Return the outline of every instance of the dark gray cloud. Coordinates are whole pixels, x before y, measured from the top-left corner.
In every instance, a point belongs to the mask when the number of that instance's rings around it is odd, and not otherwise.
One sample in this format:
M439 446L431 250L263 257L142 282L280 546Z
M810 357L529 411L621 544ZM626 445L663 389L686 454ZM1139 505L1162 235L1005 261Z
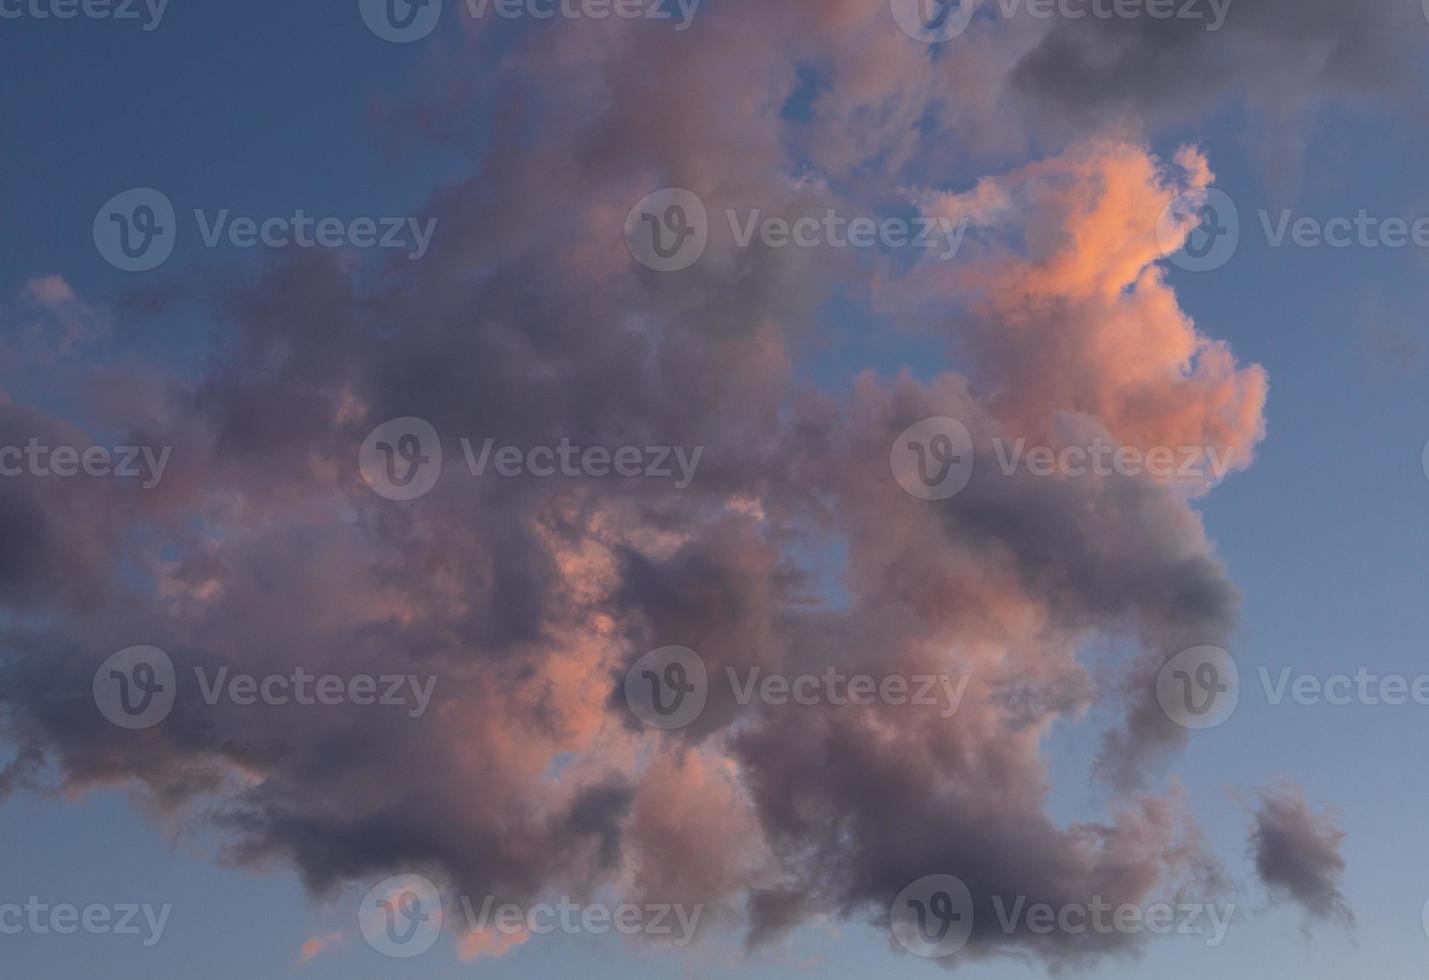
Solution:
M1346 836L1332 813L1312 811L1300 787L1284 784L1264 789L1258 794L1251 832L1251 844L1258 876L1274 896L1297 903L1312 917L1346 926L1354 925L1355 916L1340 887L1347 863L1341 852Z

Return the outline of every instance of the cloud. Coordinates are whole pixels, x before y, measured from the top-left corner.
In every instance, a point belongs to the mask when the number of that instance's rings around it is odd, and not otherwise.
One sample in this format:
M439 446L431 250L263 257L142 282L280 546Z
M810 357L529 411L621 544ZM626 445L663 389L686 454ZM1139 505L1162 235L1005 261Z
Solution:
M1312 811L1299 787L1288 783L1260 790L1251 833L1251 843L1258 877L1276 897L1298 903L1309 916L1348 927L1355 923L1355 916L1340 886L1347 863L1341 853L1346 835L1332 813Z
M951 178L1021 141L998 111L1000 90L945 84L1000 54L975 37L970 61L934 56L888 24L886 4L836 3L728 6L678 37L615 22L541 32L483 74L481 98L501 97L481 169L432 198L442 229L426 259L370 270L318 253L273 263L259 281L224 292L222 356L121 400L137 438L175 448L171 473L152 495L21 479L0 484L3 734L21 748L0 789L141 785L157 806L222 830L222 859L240 866L289 863L317 896L408 871L501 903L604 890L643 901L700 903L757 947L808 921L885 922L893 896L923 874L959 874L980 903L972 956L1032 955L1058 965L1139 949L1138 936L997 931L991 901L1132 903L1220 887L1183 793L1153 791L1185 735L1158 711L1152 686L1159 666L1186 646L1226 643L1240 600L1195 508L1209 488L1145 478L1054 479L998 472L993 437L1060 446L1100 436L1126 447L1209 445L1248 465L1264 430L1267 378L1190 318L1164 275L1155 222L1172 198L1210 186L1209 162L1190 148L1163 162L1140 140L1091 131L971 186ZM688 186L720 208L866 214L897 201L979 223L968 264L902 263L878 251L745 249L713 235L708 256L678 276L643 269L621 247L629 207L665 184ZM673 643L697 650L717 680L731 671L949 675L969 680L956 716L911 705L745 705L719 684L697 723L669 734L642 726L619 699L623 674L644 652ZM699 476L685 492L655 480L472 477L461 469L460 437L520 445L704 447ZM433 704L421 717L379 707L203 703L194 671L289 675L297 665L310 673L435 676ZM119 736L89 701L94 671L112 652L139 643L166 649L178 668L181 696L161 726ZM431 422L451 463L431 494L402 506L372 494L357 472L357 449L377 424L412 415ZM892 479L888 454L900 432L929 416L955 416L973 430L976 467L966 491L939 506L912 498ZM947 345L943 362L811 383L809 362L845 304L867 309L874 344L917 329ZM1069 826L1052 816L1047 738L1099 707L1116 715L1100 755L1104 814ZM81 429L34 407L0 406L0 442ZM802 64L829 84L801 119L784 119ZM510 942L459 935L461 957L504 954ZM945 174L925 159L964 133L971 146L949 156ZM1129 651L1106 665L1087 654L1105 644Z
M304 966L312 960L345 941L345 934L340 931L334 931L307 939L302 945L298 962L298 966Z

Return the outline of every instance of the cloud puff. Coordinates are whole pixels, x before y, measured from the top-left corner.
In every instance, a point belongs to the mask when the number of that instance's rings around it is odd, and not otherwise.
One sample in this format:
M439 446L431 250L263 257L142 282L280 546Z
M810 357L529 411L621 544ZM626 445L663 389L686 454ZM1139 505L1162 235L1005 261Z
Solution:
M1251 833L1251 842L1257 874L1273 895L1299 904L1310 916L1347 926L1354 925L1355 916L1341 889L1341 880L1347 866L1341 852L1346 835L1331 812L1312 810L1299 787L1287 783L1260 790Z
M320 253L274 263L261 280L226 293L224 357L119 401L117 420L144 443L175 447L171 472L152 494L24 479L0 483L0 596L5 608L0 724L20 751L0 788L141 785L162 809L189 812L223 831L224 859L241 865L288 862L317 895L409 871L499 902L608 890L647 901L702 902L756 945L826 916L883 924L892 898L915 877L951 872L969 883L981 914L970 955L1033 954L1055 965L1138 948L1138 936L997 931L991 901L1132 903L1219 887L1219 876L1179 792L1148 791L1185 738L1154 702L1156 670L1184 647L1226 643L1240 601L1194 506L1207 490L1144 477L1071 479L1000 473L993 438L1062 446L1097 435L1125 447L1214 446L1247 466L1264 431L1267 377L1191 321L1163 275L1155 222L1172 198L1208 187L1211 168L1196 150L1162 162L1141 141L1092 132L958 195L952 175L1019 141L1001 134L928 165L931 148L997 131L999 91L946 83L1003 53L970 33L971 61L934 56L888 24L886 4L836 2L726 6L683 35L613 21L538 32L483 73L477 98L495 99L482 167L429 202L442 227L427 258L371 271ZM978 223L967 264L907 263L877 251L744 249L713 234L708 256L678 276L639 267L621 245L629 207L659 185L689 186L720 211L877 213L892 202ZM745 705L721 682L696 724L668 733L643 727L619 699L624 671L648 650L674 643L698 650L715 679L746 672L944 675L968 682L955 715L908 705ZM654 480L471 477L462 469L460 437L519 445L704 447L698 479L684 492ZM435 676L430 711L203 702L194 671L287 674ZM114 651L138 643L164 648L179 668L180 698L161 726L118 734L88 700L95 669ZM357 473L357 449L377 424L412 415L441 432L450 465L429 496L400 505L373 495ZM945 363L810 383L811 357L845 303L868 309L876 340L918 329L948 345ZM941 505L913 499L892 478L889 449L911 423L952 415L974 432L975 468L967 490ZM1101 756L1103 817L1067 826L1050 815L1046 739L1096 706L1116 715ZM30 407L0 405L0 437L81 438L82 429ZM458 936L463 958L509 952L486 937ZM828 88L794 113L801 68ZM1094 667L1093 644L1129 651Z

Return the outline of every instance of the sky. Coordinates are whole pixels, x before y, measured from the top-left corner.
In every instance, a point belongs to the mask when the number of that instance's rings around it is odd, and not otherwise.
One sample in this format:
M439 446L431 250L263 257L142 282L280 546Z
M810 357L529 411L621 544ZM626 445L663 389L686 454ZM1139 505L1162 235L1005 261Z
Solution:
M1184 3L847 0L640 2L222 4L0 0L0 813L0 962L13 977L402 977L907 975L1040 976L1411 975L1429 954L1429 853L1417 819L1429 794L1426 576L1429 523L1429 198L1422 186L1429 7L1414 0L1222 0Z

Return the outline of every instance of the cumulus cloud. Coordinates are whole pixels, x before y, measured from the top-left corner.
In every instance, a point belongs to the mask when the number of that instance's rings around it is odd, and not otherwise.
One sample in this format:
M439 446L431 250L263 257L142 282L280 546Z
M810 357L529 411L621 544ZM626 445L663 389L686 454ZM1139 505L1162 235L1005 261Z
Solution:
M227 862L291 864L316 895L410 871L500 902L609 890L637 901L700 902L756 946L825 916L885 924L890 901L911 879L937 872L962 876L979 906L972 956L1031 953L1057 964L1137 949L1138 936L997 931L992 898L1118 903L1215 890L1220 878L1181 793L1150 790L1186 736L1156 708L1153 680L1164 661L1189 646L1226 643L1240 601L1195 509L1209 488L1143 477L1052 478L1000 473L993 439L1221 448L1247 466L1264 431L1267 377L1190 319L1164 276L1156 221L1171 199L1209 186L1210 164L1192 148L1164 162L1140 140L1098 131L971 185L944 174L1012 146L993 124L1000 93L946 88L967 64L933 56L887 23L887 4L837 2L727 6L682 35L612 21L541 31L483 75L484 97L501 96L481 170L432 198L442 228L428 257L371 273L322 254L276 263L259 283L230 293L223 359L148 389L124 421L138 440L175 447L171 474L149 495L23 479L0 483L0 599L5 603L0 724L19 751L0 788L141 785L158 805L220 827ZM678 276L641 268L621 246L629 207L660 185L689 186L719 208L869 213L894 201L977 223L975 249L965 265L903 264L875 251L746 249L713 235L708 256ZM672 733L646 728L621 703L620 679L642 653L671 643L698 650L711 672L942 674L969 679L955 716L913 707L745 704L717 683L698 722ZM704 447L698 479L684 492L651 480L473 478L461 471L458 437L509 444ZM203 703L194 670L286 675L299 665L310 673L434 675L430 711ZM813 385L806 369L836 301L866 304L884 337L916 327L947 343L946 363ZM88 699L95 668L114 651L138 643L164 648L179 668L179 697L170 717L149 731L116 733ZM357 449L375 425L406 415L427 419L443 437L450 465L431 494L403 505L373 495L357 473ZM939 505L912 498L892 478L888 453L900 431L929 416L954 416L973 431L975 466L967 491ZM1050 815L1046 738L1100 705L1117 716L1100 755L1103 817L1067 826ZM81 430L31 407L2 405L2 441ZM996 149L963 148L941 169L924 161L965 120ZM457 937L460 957L519 954L519 944L476 933ZM786 112L803 68L829 85L804 113ZM1085 651L1108 642L1133 652L1094 671ZM1001 57L972 31L972 64Z

